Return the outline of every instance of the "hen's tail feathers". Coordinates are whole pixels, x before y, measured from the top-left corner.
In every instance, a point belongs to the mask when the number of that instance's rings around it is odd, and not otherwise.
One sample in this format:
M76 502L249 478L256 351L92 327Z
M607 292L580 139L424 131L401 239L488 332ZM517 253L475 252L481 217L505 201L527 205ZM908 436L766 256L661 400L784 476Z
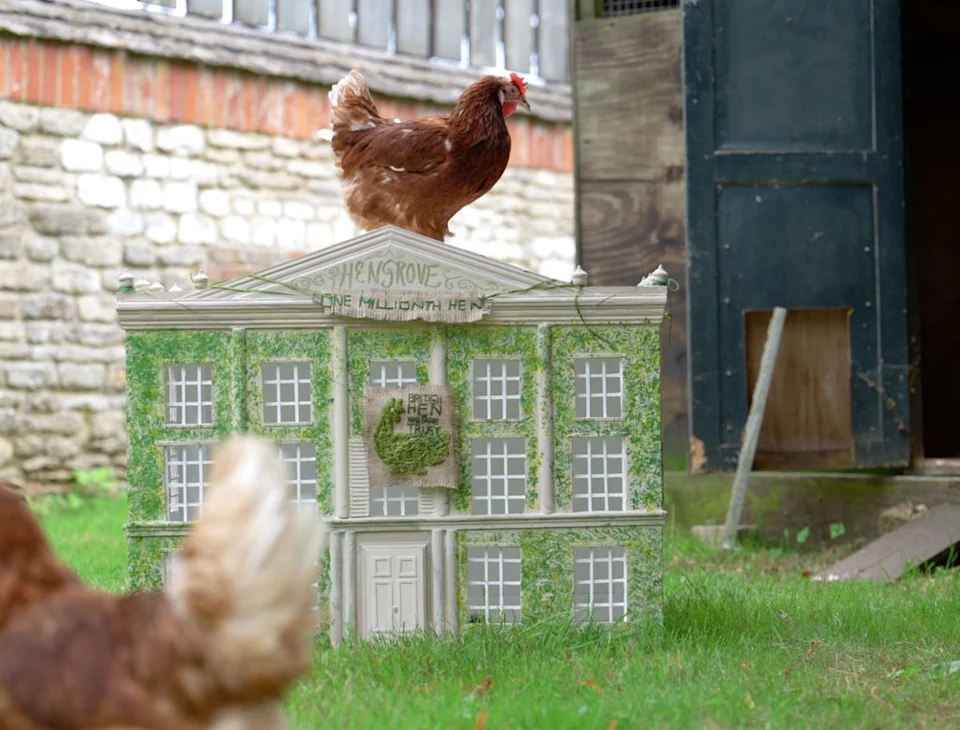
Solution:
M202 516L185 542L166 590L177 617L199 630L208 649L208 665L226 686L239 689L264 682L293 681L309 666L312 638L318 619L312 607L325 531L317 510L300 508L290 501L286 477L274 445L248 435L231 438L216 454Z
M363 76L357 70L352 70L335 85L328 94L331 108L331 139L335 140L337 134L344 132L356 132L371 129L386 121L380 116Z
M82 588L82 582L56 558L39 522L29 507L23 494L14 484L0 479L0 561L0 631L15 618L29 610L36 604L62 591Z

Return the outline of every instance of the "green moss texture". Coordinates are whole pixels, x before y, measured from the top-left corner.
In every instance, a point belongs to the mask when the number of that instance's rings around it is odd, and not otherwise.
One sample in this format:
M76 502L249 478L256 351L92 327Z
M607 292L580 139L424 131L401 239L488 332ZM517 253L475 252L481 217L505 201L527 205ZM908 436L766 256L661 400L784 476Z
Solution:
M460 415L459 426L461 473L461 484L452 496L452 507L455 512L469 513L471 505L471 456L470 439L477 438L524 437L527 445L527 510L538 509L538 477L539 457L536 435L536 382L539 363L537 352L537 328L533 326L490 327L484 326L447 327L447 364L448 382L456 398ZM501 359L520 359L521 372L520 420L474 421L472 410L472 362L476 359Z
M636 510L660 510L663 501L662 470L660 363L660 335L656 327L561 327L551 328L554 406L555 468L556 503L559 510L569 509L572 498L572 440L573 436L606 435L621 435L625 438L630 467L628 476L629 508ZM577 419L575 408L575 372L574 359L579 356L623 356L623 419L613 420Z
M662 623L662 527L637 527L606 527L575 529L529 529L510 531L460 531L458 537L460 626L467 626L467 547L476 546L519 547L521 551L521 622L554 621L572 618L574 605L574 572L573 549L580 547L619 546L625 548L627 564L627 613L631 623L653 622Z

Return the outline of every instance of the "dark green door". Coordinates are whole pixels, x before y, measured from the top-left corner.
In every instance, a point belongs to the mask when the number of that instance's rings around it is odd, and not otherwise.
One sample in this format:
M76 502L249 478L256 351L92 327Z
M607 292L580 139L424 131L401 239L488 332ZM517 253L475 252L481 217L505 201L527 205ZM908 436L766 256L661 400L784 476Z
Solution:
M744 320L747 312L782 306L795 310L840 309L849 316L849 419L854 466L866 467L906 465L910 458L907 313L902 168L899 0L686 0L684 6L684 62L688 179L688 310L692 439L703 469L728 469L735 466L749 401Z

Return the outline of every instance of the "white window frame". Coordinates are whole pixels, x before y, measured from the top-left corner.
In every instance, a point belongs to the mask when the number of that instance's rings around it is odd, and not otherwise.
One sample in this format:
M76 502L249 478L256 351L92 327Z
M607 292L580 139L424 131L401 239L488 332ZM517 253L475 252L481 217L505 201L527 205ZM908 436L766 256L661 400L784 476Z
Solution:
M516 421L522 418L521 402L522 386L522 364L519 359L506 358L502 359L478 359L473 361L471 371L473 419L483 421ZM493 383L500 383L501 394L492 396L491 391ZM516 366L516 375L507 375L508 368L511 364ZM511 384L516 384L516 393L507 393ZM480 384L484 386L485 393L478 393ZM515 408L515 416L509 412ZM499 412L500 416L493 416L494 412Z
M499 438L475 438L471 440L471 507L473 515L500 515L523 514L526 509L527 469L527 446L526 439L522 437L503 437ZM511 481L519 476L510 472L510 464L522 459L522 488L520 492L510 493ZM504 504L504 513L493 513L493 503L501 500ZM477 473L475 466L477 458L485 465L485 473ZM494 474L494 465L500 461L500 474ZM522 446L519 451L511 451L511 447L518 443ZM501 487L498 494L494 495L494 485L500 483ZM486 447L478 450L477 445Z
M371 487L369 495L369 517L415 517L419 515L419 488L410 486ZM368 385L381 388L400 387L418 384L416 372L417 360L407 359L403 360L370 360ZM389 515L389 507L394 504L400 504L400 515ZM405 366L409 372L404 373Z
M593 621L597 623L611 624L621 621L628 622L628 569L626 549L619 546L597 546L599 547L574 548L574 565L589 565L589 573L586 580L578 580L574 575L574 618L582 611L586 611L581 622ZM605 585L607 592L607 601L598 603L596 600L597 586ZM614 586L620 584L623 589L623 601L614 601ZM603 564L606 568L606 578L595 577L597 566ZM605 610L607 614L607 619L597 619L595 613L598 608ZM613 574L614 564L622 566L622 576L615 578ZM581 599L581 591L585 587L587 595L586 603Z
M575 386L575 417L579 419L623 421L624 417L625 400L624 393L624 357L597 355L595 356L578 356L574 358ZM592 403L595 396L601 397L601 413L594 413ZM608 371L609 360L616 360L618 370ZM615 402L619 404L619 415L609 415ZM584 363L584 373L580 373L577 366L580 362ZM583 413L579 410L583 403ZM584 386L580 393L580 384ZM595 384L600 386L595 389Z
M317 508L317 491L318 483L316 466L317 458L317 451L316 444L312 442L306 442L282 441L277 444L278 454L287 476L287 485L291 495L289 500L299 507ZM304 479L302 473L304 464L314 462L314 480ZM285 448L296 450L290 459L284 454ZM304 487L312 487L312 495L304 495ZM303 455L305 450L308 455Z
M369 367L369 384L383 388L390 387L403 387L407 385L414 385L418 383L416 372L417 360L371 360ZM404 374L404 366L411 366L413 372L412 376Z
M414 486L400 486L376 487L370 488L369 517L415 517L419 515L419 489ZM400 504L400 515L393 515L389 513L390 505Z
M210 470L212 466L211 444L204 442L185 442L187 443L164 444L164 484L166 512L166 522L192 522L199 518L202 511L206 489L209 483ZM199 465L200 483L186 483L187 466ZM188 488L199 487L199 501L193 502L188 500ZM197 460L187 458L186 449L199 448L199 456ZM176 504L178 509L183 515L182 519L171 518L172 504ZM183 450L183 459L171 459L171 453L177 449ZM173 481L179 477L172 476L172 467L176 467L183 476L179 481ZM196 514L191 520L190 516L191 508L196 508Z
M309 361L297 360L272 360L261 364L261 387L263 396L262 419L263 425L269 428L293 425L304 425L313 423L314 418L313 399L312 365ZM294 400L284 401L281 394L281 385L294 385ZM282 420L283 407L294 406L295 420ZM286 366L294 367L292 378L282 378L280 369ZM310 398L303 400L301 396L301 387L305 384L309 386ZM276 387L276 401L268 398L268 385ZM274 421L269 421L267 415L271 408L275 415ZM268 368L275 368L272 374L275 377L268 377Z
M194 362L196 363L168 363L165 368L165 392L166 396L164 425L168 427L184 428L195 427L209 427L214 425L213 367L208 363ZM188 387L196 387L197 400L187 400L187 391ZM204 411L209 406L209 419L203 419ZM179 418L172 418L172 413L179 411ZM209 394L209 399L204 399L204 388ZM188 416L195 412L196 418L191 420Z
M627 464L626 439L621 435L591 436L573 436L571 442L572 512L621 512L627 510ZM593 473L593 461L599 458L602 463L602 472ZM611 471L612 462L619 457L621 471ZM619 490L611 489L610 483L619 477ZM603 503L602 508L594 508L594 502L598 497ZM585 444L585 450L577 448L580 443ZM619 508L614 504L619 500Z
M491 623L491 618L498 623L516 624L522 621L522 551L520 547L506 546L469 546L467 550L468 554L468 621L471 617L482 615L485 623ZM483 593L482 604L469 603L470 587L480 587ZM473 580L469 578L471 565L483 565L483 580ZM505 580L505 565L517 566L520 574L516 580ZM506 600L506 590L508 586L517 588L515 604ZM492 604L490 600L490 589L493 585L499 588L499 600ZM490 565L497 565L497 579L490 579Z

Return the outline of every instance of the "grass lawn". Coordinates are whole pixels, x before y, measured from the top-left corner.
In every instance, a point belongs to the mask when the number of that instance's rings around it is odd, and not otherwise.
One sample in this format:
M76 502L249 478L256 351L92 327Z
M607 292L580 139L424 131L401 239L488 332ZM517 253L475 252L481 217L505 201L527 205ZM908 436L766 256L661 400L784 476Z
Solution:
M347 645L337 650L319 644L313 673L298 686L288 703L291 719L298 728L454 729L626 730L636 728L960 728L960 571L909 577L895 584L810 582L800 574L830 558L747 548L734 555L715 555L687 540L669 539L666 560L664 629L631 636L572 630L566 625L524 626L511 631L479 630L456 639ZM76 511L51 513L43 520L59 554L89 582L112 591L123 586L125 501L120 499L96 501ZM473 691L489 677L489 690Z

